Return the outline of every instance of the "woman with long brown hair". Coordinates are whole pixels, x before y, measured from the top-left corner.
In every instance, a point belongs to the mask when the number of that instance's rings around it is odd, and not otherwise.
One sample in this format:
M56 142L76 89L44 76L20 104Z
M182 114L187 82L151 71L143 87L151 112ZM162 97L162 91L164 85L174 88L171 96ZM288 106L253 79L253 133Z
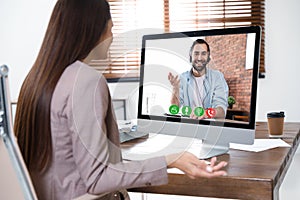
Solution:
M39 53L35 62L24 82L19 95L14 128L23 157L28 168L39 199L73 199L86 193L98 195L102 194L101 199L119 199L121 195L117 191L128 188L149 185L167 184L167 167L175 167L181 169L191 178L220 176L226 174L221 168L226 165L225 161L215 165L216 159L212 158L210 167L203 161L198 160L194 155L186 152L144 160L124 163L122 160L119 145L119 134L106 81L102 75L87 65L92 58L100 59L105 57L112 39L111 29L113 25L108 4L105 0L58 0L55 6Z

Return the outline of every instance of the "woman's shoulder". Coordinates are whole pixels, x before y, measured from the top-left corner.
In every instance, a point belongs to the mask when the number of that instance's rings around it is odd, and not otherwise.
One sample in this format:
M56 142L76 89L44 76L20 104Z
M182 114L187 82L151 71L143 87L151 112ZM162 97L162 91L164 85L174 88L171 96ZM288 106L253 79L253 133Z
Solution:
M102 74L96 70L84 63L79 61L76 61L67 67L61 76L55 88L52 98L52 108L58 110L58 111L63 110L61 107L65 107L69 102L70 100L74 101L77 99L89 98L88 94L94 94L94 92L98 90L104 93L109 90L108 88L106 80Z
M70 83L78 83L82 84L92 82L99 82L103 84L106 84L106 80L102 74L94 68L80 61L76 61L66 68L61 77L61 81L65 83L67 82Z
M94 68L93 68L86 64L80 61L75 61L75 62L69 65L65 70L63 74L65 76L70 76L68 77L77 76L83 75L91 77L97 77L102 76L102 74Z
M61 76L56 86L55 91L61 94L65 95L69 95L75 91L85 91L95 87L106 88L107 84L106 80L102 74L98 71L83 62L77 61L67 67Z

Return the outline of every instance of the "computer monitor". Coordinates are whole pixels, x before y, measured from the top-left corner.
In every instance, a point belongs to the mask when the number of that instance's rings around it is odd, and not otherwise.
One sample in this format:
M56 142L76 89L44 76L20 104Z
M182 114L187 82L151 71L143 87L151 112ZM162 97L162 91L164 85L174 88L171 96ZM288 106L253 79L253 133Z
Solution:
M255 121L257 86L260 50L261 28L257 26L244 27L171 33L144 35L142 40L141 61L138 107L137 131L180 136L202 139L202 145L198 156L203 159L208 158L228 152L230 143L253 144L255 135ZM223 116L217 118L213 115L220 107L224 111ZM198 71L202 76L204 71L198 68L205 67L203 79L195 78ZM233 108L229 107L228 100L229 95L229 101L235 101ZM177 79L170 80L170 74ZM194 47L199 43L198 50ZM174 102L173 98L177 99L177 103ZM174 85L175 80L179 82Z

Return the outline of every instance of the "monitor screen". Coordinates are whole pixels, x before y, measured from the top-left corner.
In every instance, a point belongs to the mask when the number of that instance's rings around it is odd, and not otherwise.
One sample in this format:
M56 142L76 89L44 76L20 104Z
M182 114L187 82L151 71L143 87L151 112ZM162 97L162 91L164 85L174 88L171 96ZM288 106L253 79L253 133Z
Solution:
M145 36L143 40L143 50L141 72L140 104L139 117L160 120L178 121L178 118L183 119L187 123L211 124L210 121L220 121L224 122L224 126L235 126L247 128L253 128L255 123L255 112L258 60L259 46L255 43L259 38L257 35L257 27L245 27L247 28L226 29L152 35ZM196 77L193 73L197 67L195 62L204 63L203 77ZM216 116L208 116L209 111L218 109L218 107L224 111L224 115ZM177 92L175 87L171 84L170 76L179 81ZM202 45L207 56L197 56L201 51ZM178 99L178 104L172 102L172 98ZM206 44L210 50L205 49ZM198 45L200 50L195 49Z
M139 97L138 118L138 126L143 132L147 129L158 133L175 134L197 137L202 139L208 135L206 130L213 130L216 126L220 135L232 130L245 131L245 135L250 134L249 138L241 134L241 139L234 141L240 143L252 143L254 137L257 81L258 73L261 29L257 26L246 27L172 33L144 35L142 45ZM191 135L186 131L190 127L194 127L195 131ZM178 124L183 131L174 130Z

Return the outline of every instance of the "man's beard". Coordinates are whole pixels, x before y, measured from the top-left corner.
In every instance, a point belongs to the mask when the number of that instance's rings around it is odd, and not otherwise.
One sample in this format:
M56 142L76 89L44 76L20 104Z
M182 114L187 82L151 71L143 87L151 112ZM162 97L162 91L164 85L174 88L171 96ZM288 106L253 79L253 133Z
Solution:
M207 62L201 62L202 66L196 66L198 65L194 62L193 61L192 66L197 72L201 72L206 69Z

